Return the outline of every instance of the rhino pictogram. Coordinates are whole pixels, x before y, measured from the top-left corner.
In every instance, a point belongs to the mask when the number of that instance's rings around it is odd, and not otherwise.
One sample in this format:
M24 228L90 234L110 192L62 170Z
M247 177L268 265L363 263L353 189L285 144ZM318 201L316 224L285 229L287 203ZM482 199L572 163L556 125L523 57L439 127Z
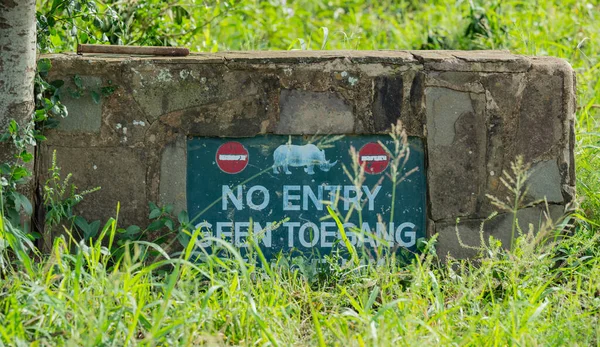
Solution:
M326 159L324 150L319 150L317 146L310 144L301 146L295 145L288 144L284 145L280 145L274 152L273 157L274 161L273 168L273 173L279 173L281 167L287 175L292 174L288 166L297 167L305 166L304 171L310 175L314 174L314 165L318 166L320 170L326 172L336 165L337 161L331 163Z

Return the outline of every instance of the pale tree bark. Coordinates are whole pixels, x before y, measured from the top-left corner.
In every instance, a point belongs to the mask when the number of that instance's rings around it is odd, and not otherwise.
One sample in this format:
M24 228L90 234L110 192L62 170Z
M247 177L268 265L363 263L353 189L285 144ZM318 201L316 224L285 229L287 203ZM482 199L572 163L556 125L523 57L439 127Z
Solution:
M33 86L36 64L36 33L35 0L0 0L0 127L3 132L11 119L16 119L20 125L30 120L34 107Z
M0 134L7 132L9 122L14 119L22 128L31 121L34 108L34 81L36 66L36 31L35 0L0 0ZM2 143L0 147L0 163L13 162L16 149L11 143ZM18 189L31 201L33 197L33 186L34 180L30 178L29 183ZM33 171L34 164L32 159L27 165L28 170ZM22 223L28 224L28 216L22 216Z

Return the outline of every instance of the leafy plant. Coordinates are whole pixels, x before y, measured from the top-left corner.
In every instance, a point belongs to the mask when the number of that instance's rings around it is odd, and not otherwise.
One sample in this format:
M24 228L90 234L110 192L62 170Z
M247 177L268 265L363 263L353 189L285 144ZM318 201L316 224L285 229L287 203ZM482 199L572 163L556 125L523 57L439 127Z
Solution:
M73 223L78 221L77 225L81 227L86 239L93 236L95 227L97 233L97 227L94 222L90 225L84 222L83 218L76 219L73 209L82 200L85 195L98 191L100 187L89 189L79 193L76 186L71 182L72 174L68 173L64 179L61 176L61 169L57 166L56 157L56 149L53 153L51 166L48 170L50 174L44 185L43 200L45 208L45 230L50 231L63 223L69 230Z
M0 183L1 187L0 198L0 212L2 217L3 235L0 241L2 245L1 261L6 263L6 252L10 249L18 254L35 250L31 241L41 236L30 225L30 221L33 211L33 205L27 196L22 193L31 190L33 151L38 142L45 139L43 133L44 129L55 127L57 123L56 119L67 116L66 108L59 102L58 89L62 85L62 81L47 82L46 78L51 66L50 60L41 58L38 62L34 83L35 110L30 119L24 124L17 123L14 119L9 122L8 128L0 137L0 142L7 143L11 151L15 154L13 159L0 164Z

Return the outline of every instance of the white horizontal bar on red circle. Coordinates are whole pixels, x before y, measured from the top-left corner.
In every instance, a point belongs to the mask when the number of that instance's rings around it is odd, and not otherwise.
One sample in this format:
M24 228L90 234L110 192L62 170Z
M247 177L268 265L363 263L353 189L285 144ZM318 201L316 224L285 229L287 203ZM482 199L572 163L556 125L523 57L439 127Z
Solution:
M219 160L226 161L246 161L247 159L247 155L230 155L220 154L219 156Z
M361 156L361 161L365 162L374 161L388 161L388 156L386 155L363 155L365 156Z

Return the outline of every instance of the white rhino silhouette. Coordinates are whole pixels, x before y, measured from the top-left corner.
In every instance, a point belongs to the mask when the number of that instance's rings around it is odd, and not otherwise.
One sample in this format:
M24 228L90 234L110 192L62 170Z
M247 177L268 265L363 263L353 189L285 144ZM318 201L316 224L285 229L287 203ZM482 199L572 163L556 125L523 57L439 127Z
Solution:
M297 167L305 166L304 171L310 175L314 174L314 165L318 166L322 171L326 172L336 165L337 161L330 163L327 159L326 161L324 150L319 150L317 146L310 144L301 146L288 144L284 145L280 145L274 152L273 157L274 161L273 168L273 173L279 174L281 167L287 175L292 174L288 166Z

